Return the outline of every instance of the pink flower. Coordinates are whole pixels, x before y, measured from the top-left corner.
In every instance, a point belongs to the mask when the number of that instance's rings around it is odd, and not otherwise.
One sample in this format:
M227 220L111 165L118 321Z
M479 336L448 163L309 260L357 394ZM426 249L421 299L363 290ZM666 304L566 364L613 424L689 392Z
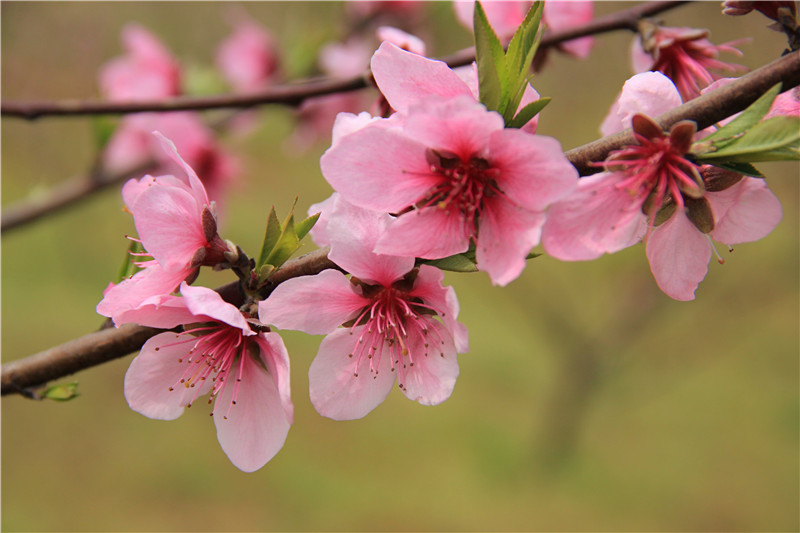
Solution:
M122 29L122 41L128 55L111 60L101 70L99 76L100 87L104 97L116 101L150 100L180 95L181 73L178 63L158 39L140 25L129 25Z
M257 91L266 87L271 84L279 69L279 58L273 37L268 31L256 22L249 20L238 24L233 34L221 43L218 49L216 57L216 64L225 77L236 91L245 93Z
M716 59L721 51L742 55L742 53L730 43L715 45L708 41L709 31L700 29L663 27L644 23L641 37L634 40L632 50L633 67L635 72L660 71L673 81L683 99L688 100L700 95L700 90L722 76L710 71L731 72L739 72L747 69L743 66L724 62Z
M264 466L282 447L293 419L293 408L290 397L289 364L288 354L280 337L277 333L253 331L245 318L236 307L223 301L215 291L202 287L192 287L183 283L179 289L183 297L170 296L126 313L126 320L152 327L173 328L183 324L183 331L159 333L146 342L126 373L124 387L125 397L132 409L150 418L165 420L177 419L198 397L211 393L208 403L215 402L212 412L219 442L224 452L236 467L246 472L252 472Z
M693 300L695 290L706 274L713 247L712 239L728 245L757 240L768 234L782 218L780 204L761 179L749 178L710 166L698 166L685 157L695 137L695 123L683 122L674 125L668 136L654 123L640 112L646 111L656 115L681 103L676 87L661 73L643 73L630 78L603 125L603 133L607 135L623 129L625 122L631 121L639 145L629 146L613 154L604 165L611 171L580 179L575 194L551 207L542 235L543 245L548 254L563 260L588 260L629 247L645 238L647 242L647 256L658 285L667 295L680 300Z
M132 115L125 118L114 133L105 148L103 156L104 163L107 169L114 172L125 172L151 158L158 161L160 167L154 172L160 174L169 174L182 173L180 167L169 153L162 149L161 144L151 133L158 130L172 140L186 162L195 169L211 198L219 202L233 182L238 165L235 159L227 153L217 140L214 133L202 122L197 114L190 112L177 112L173 113L147 113Z
M330 216L328 224L331 246L330 258L353 276L349 279L339 271L328 270L316 275L294 278L283 283L258 307L261 322L273 324L280 328L301 330L311 334L327 334L309 371L311 401L320 414L338 420L362 418L383 401L396 381L406 397L425 405L439 404L451 395L458 374L457 353L468 350L466 327L457 322L458 305L453 289L442 287L443 273L425 264L415 269L413 257L401 257L371 253L372 248L391 221L391 216L357 208L344 202L339 202Z
M592 20L593 16L593 2L576 0L545 0L542 23L549 31L559 31L582 25ZM522 23L532 3L531 1L491 1L481 3L490 24L502 42L508 43L518 28ZM577 58L585 59L588 55L594 42L592 37L585 37L561 43L557 48ZM457 0L453 3L458 21L471 31L473 27L474 0Z
M127 208L133 216L139 239L146 252L154 260L139 264L145 269L117 285L108 287L97 309L98 313L111 317L119 324L120 314L127 309L136 307L151 297L170 294L181 281L194 278L200 265L214 265L223 261L228 245L218 236L214 204L209 200L204 187L192 168L181 159L172 143L160 133L156 133L164 149L183 172L186 178L179 178L171 175L156 177L148 176L128 181L123 188L122 195Z
M560 145L555 139L504 128L502 117L477 103L471 95L445 99L430 97L408 107L408 113L371 123L340 139L321 157L322 174L346 201L367 209L399 214L397 219L377 243L375 252L435 259L467 251L473 242L476 246L478 268L487 272L495 284L504 285L516 278L524 268L526 255L538 242L547 206L571 192L576 183L577 173L563 155ZM395 106L395 97L387 95L390 105ZM379 86L385 83L375 71Z

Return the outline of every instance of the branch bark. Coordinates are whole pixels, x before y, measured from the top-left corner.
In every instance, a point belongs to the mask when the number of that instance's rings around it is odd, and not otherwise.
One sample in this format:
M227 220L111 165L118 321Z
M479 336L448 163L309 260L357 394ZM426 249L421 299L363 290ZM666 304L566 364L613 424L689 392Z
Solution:
M210 97L178 97L165 100L144 102L114 102L67 100L54 102L20 101L8 101L0 103L0 115L31 120L46 116L67 116L117 114L125 114L149 111L162 112L184 110L203 110L225 108L246 108L267 104L298 105L308 98L362 89L372 85L372 76L369 70L361 75L345 80L329 80L301 81L280 86L274 86L259 93L244 95L234 95L228 94ZM684 1L655 1L637 5L631 8L593 20L585 25L558 32L545 32L539 48L551 47L575 38L620 30L636 31L636 21L672 9L688 2ZM441 59L452 67L463 66L475 60L474 49L468 49Z

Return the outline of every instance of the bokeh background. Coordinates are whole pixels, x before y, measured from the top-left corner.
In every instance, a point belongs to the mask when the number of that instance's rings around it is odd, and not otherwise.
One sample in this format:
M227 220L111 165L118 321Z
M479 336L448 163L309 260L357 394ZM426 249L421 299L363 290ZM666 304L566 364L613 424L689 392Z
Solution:
M437 407L422 407L396 392L363 420L337 423L319 416L308 401L307 371L321 337L284 332L292 358L292 384L296 418L283 450L261 471L244 475L221 452L204 406L171 423L150 420L127 408L121 385L131 356L77 374L80 396L67 404L8 396L2 400L2 530L9 531L411 530L507 530L798 531L798 165L791 163L759 165L784 207L783 223L763 241L737 246L723 267L713 261L693 303L676 302L661 294L652 279L641 245L590 263L562 263L545 256L531 261L522 277L506 288L494 288L483 274L447 274L461 301L461 320L470 329L471 351L460 357L461 374L452 398ZM227 10L242 9L271 29L281 46L288 78L312 74L317 49L327 41L342 41L352 23L341 3L96 3L2 2L2 99L97 98L97 68L120 53L119 30L130 21L152 30L199 79L208 74L216 45L230 33ZM8 362L96 330L103 320L93 310L122 261L133 224L115 187L68 210L2 236L2 359ZM221 234L256 255L269 207L285 214L297 194L299 212L330 194L317 163L327 144L323 139L303 153L284 149L295 124L291 109L263 107L251 136L222 138L243 162L242 177L230 195ZM533 83L539 92L554 99L541 117L539 132L559 138L566 150L597 138L599 124L630 71L628 51L632 35L621 32L599 36L589 61L580 61L556 53ZM85 174L97 152L91 118L43 118L33 122L2 118L2 206L33 196L68 178ZM739 18L721 16L718 2L700 2L661 16L669 25L710 27L715 44L751 36L737 61L753 69L779 56L786 43L758 12ZM427 41L431 55L446 55L471 43L471 34L457 25L449 2L427 3L412 29ZM629 7L631 3L597 2L597 15ZM212 287L231 278L219 272L199 280Z

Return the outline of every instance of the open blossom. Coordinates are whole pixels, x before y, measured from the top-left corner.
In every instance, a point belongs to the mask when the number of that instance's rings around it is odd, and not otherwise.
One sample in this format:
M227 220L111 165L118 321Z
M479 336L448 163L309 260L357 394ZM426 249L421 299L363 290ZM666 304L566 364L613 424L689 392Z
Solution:
M183 178L170 175L156 177L148 176L128 181L123 188L122 193L126 207L133 216L140 242L152 260L140 263L144 269L117 285L111 285L106 289L103 300L97 306L98 313L112 318L118 323L118 315L127 309L135 308L150 297L171 293L184 279L194 280L200 265L212 265L222 262L229 246L218 236L214 203L209 201L206 191L193 169L181 159L172 143L160 133L156 133L164 149L184 174Z
M282 447L293 419L293 408L290 397L289 364L288 354L279 335L272 332L256 332L236 307L223 301L217 292L204 287L192 287L183 283L180 288L182 297L166 296L124 314L124 321L159 328L172 328L182 325L184 331L161 333L148 340L130 366L125 376L124 389L126 399L133 410L153 419L172 420L177 418L200 397L210 394L208 403L215 403L212 412L220 445L233 464L242 471L251 472L263 467Z
M717 58L722 51L742 55L740 51L730 43L715 45L708 40L709 31L703 29L668 27L658 26L648 22L641 22L641 37L634 40L631 53L634 71L638 73L649 71L663 72L674 83L683 99L688 100L700 95L700 90L721 77L717 72L740 72L747 69L743 66L722 61Z
M767 235L781 219L781 206L762 179L751 178L708 165L699 166L686 157L696 134L695 123L687 121L678 122L667 135L652 121L640 113L646 111L656 115L681 102L673 84L660 73L645 73L635 76L625 84L622 94L603 125L604 134L622 130L626 122L631 122L638 143L613 153L606 163L608 171L579 180L578 188L572 196L552 206L543 231L542 241L547 253L562 260L588 260L629 247L645 237L647 257L658 285L667 295L679 300L691 300L699 283L707 274L707 265L714 250L712 240L730 245L757 240Z
M129 25L122 29L121 39L128 55L116 58L105 64L100 72L100 86L103 97L116 101L150 100L180 95L181 73L178 63L159 40L143 27L136 25Z
M545 0L542 18L542 23L551 31L560 31L584 24L592 20L593 16L593 2L577 0ZM508 43L524 19L533 2L529 1L490 1L481 3L488 20L493 29L503 43ZM589 36L575 39L559 44L559 49L577 58L586 59L593 45L593 38ZM473 22L474 0L455 0L453 3L458 21L468 29L473 30Z
M467 251L471 244L475 245L478 268L488 273L494 284L505 285L520 275L530 249L538 243L547 206L571 192L576 183L577 173L564 156L559 143L554 139L506 128L500 114L489 111L475 100L470 88L440 62L431 61L384 43L373 58L373 70L376 81L392 107L399 112L387 119L377 119L337 139L321 159L322 173L346 201L366 209L397 214L397 219L376 244L375 252L435 259ZM397 68L383 62L383 57L398 57ZM435 71L443 74L428 77L422 74Z
M400 257L372 253L371 249L392 220L389 215L360 209L344 202L334 200L333 213L326 214L331 242L330 259L352 275L349 279L339 271L327 270L314 276L303 276L283 282L259 307L260 321L286 329L296 329L312 334L327 334L309 371L311 401L320 414L338 420L356 419L365 416L385 399L395 382L407 397L425 405L439 404L451 395L458 374L457 353L468 350L466 328L457 321L458 305L453 289L442 287L443 273L427 264L415 269L413 257Z
M216 56L216 63L221 72L236 91L246 93L260 90L272 83L280 67L279 58L273 36L263 27L254 21L248 20L238 24L233 33L219 45Z

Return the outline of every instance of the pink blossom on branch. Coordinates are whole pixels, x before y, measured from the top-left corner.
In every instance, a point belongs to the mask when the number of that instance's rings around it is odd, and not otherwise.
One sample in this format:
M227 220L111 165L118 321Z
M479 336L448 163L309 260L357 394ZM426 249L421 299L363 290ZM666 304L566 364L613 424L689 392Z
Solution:
M148 176L128 181L123 188L122 193L126 208L133 216L139 239L147 253L139 255L151 256L153 260L140 263L143 269L132 277L106 289L103 300L97 306L98 313L110 317L119 324L119 315L125 311L137 307L149 298L169 294L185 279L194 280L200 265L214 265L224 261L224 253L230 248L218 235L214 203L210 201L203 185L192 168L181 159L174 145L160 133L156 133L163 149L182 172L182 177L168 175L156 177Z
M270 85L276 77L280 68L280 60L273 37L264 27L252 20L246 20L237 24L234 32L219 45L216 56L216 64L224 76L236 91L245 93L257 91Z
M251 472L263 467L282 447L293 419L293 408L290 396L289 361L287 352L279 335L272 332L255 332L237 308L223 301L215 291L204 287L192 287L183 283L180 288L182 297L168 296L153 304L147 304L126 313L126 320L151 327L172 328L182 325L184 331L157 334L146 342L126 373L124 388L126 399L133 410L153 419L172 420L177 418L200 397L210 393L209 403L215 403L212 412L220 445L233 464L242 471Z
M676 87L663 74L650 72L637 75L627 82L603 125L603 133L607 135L622 130L631 120L638 143L617 152L605 163L609 171L581 179L575 194L550 208L542 239L546 253L563 260L587 260L631 246L644 238L647 244L647 256L657 284L670 297L680 300L691 300L700 281L705 277L714 246L712 240L729 245L757 240L767 235L781 219L781 205L762 179L751 178L707 165L700 167L685 157L695 137L695 124L686 121L675 125L668 136L641 112L659 114L681 103Z
M476 102L471 95L444 99L430 96L409 107L407 113L373 122L338 140L321 158L322 174L346 201L367 209L398 214L398 218L377 243L375 252L435 259L467 251L471 243L475 243L478 268L488 273L494 284L504 285L516 278L524 268L526 255L538 242L547 206L571 192L577 181L577 172L563 155L559 143L554 139L505 128L502 117ZM387 120L398 126L388 127Z
M383 401L396 381L406 397L426 405L439 404L451 395L458 373L457 354L468 350L466 327L457 322L458 305L453 289L442 287L443 272L429 266L414 267L414 258L376 254L370 251L391 222L389 215L358 208L334 197L326 206L331 247L330 258L352 275L349 279L339 271L328 270L317 275L295 278L282 283L259 307L260 321L286 329L296 329L312 334L327 334L309 371L311 401L320 414L338 420L362 418Z
M742 55L733 42L720 45L715 45L708 40L709 30L658 26L644 20L640 25L640 36L634 40L631 51L634 72L658 71L663 73L674 83L683 99L687 101L698 96L702 89L721 77L717 72L741 72L747 70L745 66L725 62L718 59L720 52L728 52L738 55Z
M129 25L123 28L121 38L127 54L109 61L100 71L99 80L101 91L104 97L114 101L152 100L175 96L181 93L181 72L178 63L162 43L146 29L137 25Z

